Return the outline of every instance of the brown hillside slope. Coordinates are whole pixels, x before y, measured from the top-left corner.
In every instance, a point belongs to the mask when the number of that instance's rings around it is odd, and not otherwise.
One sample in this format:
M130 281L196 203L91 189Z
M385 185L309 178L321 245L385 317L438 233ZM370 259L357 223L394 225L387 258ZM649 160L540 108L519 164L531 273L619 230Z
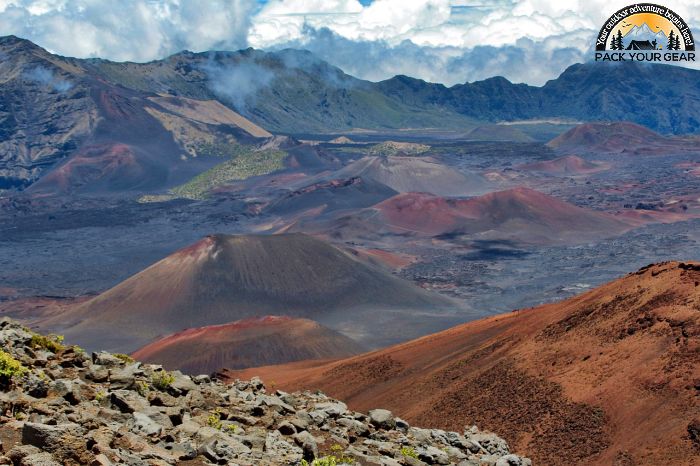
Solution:
M539 172L554 175L568 175L572 176L592 174L610 169L610 164L603 162L590 161L574 155L567 155L555 159L521 165L518 168L525 170Z
M608 465L695 465L700 452L698 392L700 385L700 265L671 262L650 266L582 295L560 302L480 320L383 350L332 363L302 363L248 370L230 376L258 375L276 381L282 388L317 388L348 401L356 410L384 406L411 421L454 430L472 424L501 431L515 449L528 454L537 465L585 464Z
M198 374L211 373L224 367L243 368L268 364L275 364L308 359L325 359L347 357L364 351L363 347L351 339L308 319L294 318L283 316L266 316L258 318L250 318L226 324L189 329L167 336L144 347L132 354L135 360L163 365L168 370L178 369L189 374Z
M477 195L488 191L489 183L479 175L462 173L442 163L437 159L427 156L389 155L391 156L368 156L351 163L334 174L334 178L342 178L358 177L379 182L400 193L407 192L426 192L441 196L456 196Z

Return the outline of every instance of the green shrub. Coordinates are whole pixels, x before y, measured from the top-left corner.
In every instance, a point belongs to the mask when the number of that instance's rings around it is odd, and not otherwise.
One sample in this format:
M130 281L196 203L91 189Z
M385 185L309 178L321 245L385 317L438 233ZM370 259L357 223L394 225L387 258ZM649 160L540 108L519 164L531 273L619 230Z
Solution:
M0 349L0 379L6 382L15 377L19 377L25 374L27 370L19 361L15 359L8 353Z
M342 464L355 464L355 460L351 457L344 456L343 452L343 448L340 444L335 444L330 448L331 454L313 460L310 464L304 460L302 460L302 466L336 466Z
M175 377L170 373L166 371L162 371L154 374L151 379L151 385L155 388L161 391L167 390L172 384L175 380Z
M217 409L216 411L210 414L207 419L207 425L218 430L222 430L223 424L221 420L220 413Z
M398 154L415 155L422 154L429 151L431 147L423 144L389 141L385 141L387 142L380 143L370 147L368 154L372 156L393 156Z
M126 354L120 353L114 353L113 356L120 360L124 363L127 364L131 364L135 362L134 359L130 356Z
M347 457L337 457L333 455L330 455L315 459L310 463L303 459L301 465L306 466L336 466L342 464L354 464L354 459Z
M186 183L171 190L172 195L183 198L197 200L205 199L211 190L236 180L244 180L251 177L265 175L284 168L284 160L288 154L279 150L270 150L254 151L249 148L241 146L235 146L241 148L234 157L198 175Z
M413 458L418 459L418 455L413 447L402 447L401 452L401 454L405 457L409 457Z
M147 382L143 381L137 381L136 384L136 391L142 396L146 398L150 390L150 386Z
M44 349L49 351L53 353L56 353L65 349L65 346L63 345L64 337L61 335L50 335L46 336L37 334L33 334L30 343L31 348L36 349Z

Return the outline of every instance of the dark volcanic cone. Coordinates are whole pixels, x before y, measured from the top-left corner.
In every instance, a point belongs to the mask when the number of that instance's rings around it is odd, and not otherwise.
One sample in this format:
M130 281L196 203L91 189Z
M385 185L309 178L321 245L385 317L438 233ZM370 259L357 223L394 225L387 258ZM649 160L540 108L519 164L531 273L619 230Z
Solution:
M60 330L86 348L103 348L130 352L162 336L188 328L222 324L245 318L279 314L310 318L371 346L405 340L448 325L447 320L435 317L455 308L454 303L446 298L425 291L375 266L370 265L323 241L301 234L284 235L210 236L169 256L93 299L47 323L47 327Z

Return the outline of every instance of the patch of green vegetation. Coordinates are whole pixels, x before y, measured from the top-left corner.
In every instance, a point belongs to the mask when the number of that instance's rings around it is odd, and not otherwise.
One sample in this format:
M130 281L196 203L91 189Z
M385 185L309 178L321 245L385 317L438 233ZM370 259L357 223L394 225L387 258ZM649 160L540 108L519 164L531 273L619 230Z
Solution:
M232 143L230 141L222 142L212 142L200 141L194 144L194 150L197 156L207 156L225 158L223 157L233 158L245 154L251 150L243 145Z
M4 381L6 382L15 377L20 377L26 373L27 369L17 360L8 353L0 349L0 381Z
M353 464L355 463L353 458L345 457L337 457L334 455L329 455L320 458L314 459L310 464L308 461L304 460L301 461L302 466L335 466L343 464Z
M406 446L401 448L401 453L404 457L408 457L418 459L418 455L415 450L415 449L411 447Z
M213 412L208 415L207 420L207 426L220 430L223 428L223 423L221 419L220 411L221 410L217 409Z
M163 391L167 390L172 384L175 380L175 376L166 371L161 371L154 374L151 379L151 385L158 390Z
M336 466L342 464L355 464L354 458L344 455L342 446L337 443L330 447L331 453L322 457L315 459L310 463L304 460L300 463L304 466Z
M64 337L61 335L53 335L53 334L46 336L37 334L33 334L30 341L30 347L33 349L44 349L53 353L56 353L65 349L65 346L63 345Z
M143 381L137 381L136 384L136 390L141 396L146 397L150 391L150 386L147 382Z
M425 153L431 149L429 145L414 143L409 143L389 141L384 142L373 146L369 149L368 154L374 156L391 156L399 154L412 155L417 155Z
M115 353L112 355L121 361L126 364L131 364L135 362L133 358L130 356L126 354L120 353Z
M197 200L205 199L210 191L229 182L236 180L244 180L251 177L265 175L284 168L283 162L287 154L279 150L271 150L255 151L247 149L233 158L214 167L200 174L185 184L171 190L174 195L178 197Z

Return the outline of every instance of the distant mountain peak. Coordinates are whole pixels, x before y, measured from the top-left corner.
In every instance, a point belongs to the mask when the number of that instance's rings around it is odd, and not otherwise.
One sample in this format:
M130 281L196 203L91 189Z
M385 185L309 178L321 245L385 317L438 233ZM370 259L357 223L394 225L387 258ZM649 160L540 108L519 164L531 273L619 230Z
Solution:
M36 46L34 43L26 39L24 39L14 35L9 35L5 36L0 36L0 45L4 44L21 43L25 43L30 44Z
M29 40L21 38L12 34L7 36L0 36L0 48L7 48L11 47L15 49L15 51L22 50L38 50L43 51L47 53L46 50L34 43Z

